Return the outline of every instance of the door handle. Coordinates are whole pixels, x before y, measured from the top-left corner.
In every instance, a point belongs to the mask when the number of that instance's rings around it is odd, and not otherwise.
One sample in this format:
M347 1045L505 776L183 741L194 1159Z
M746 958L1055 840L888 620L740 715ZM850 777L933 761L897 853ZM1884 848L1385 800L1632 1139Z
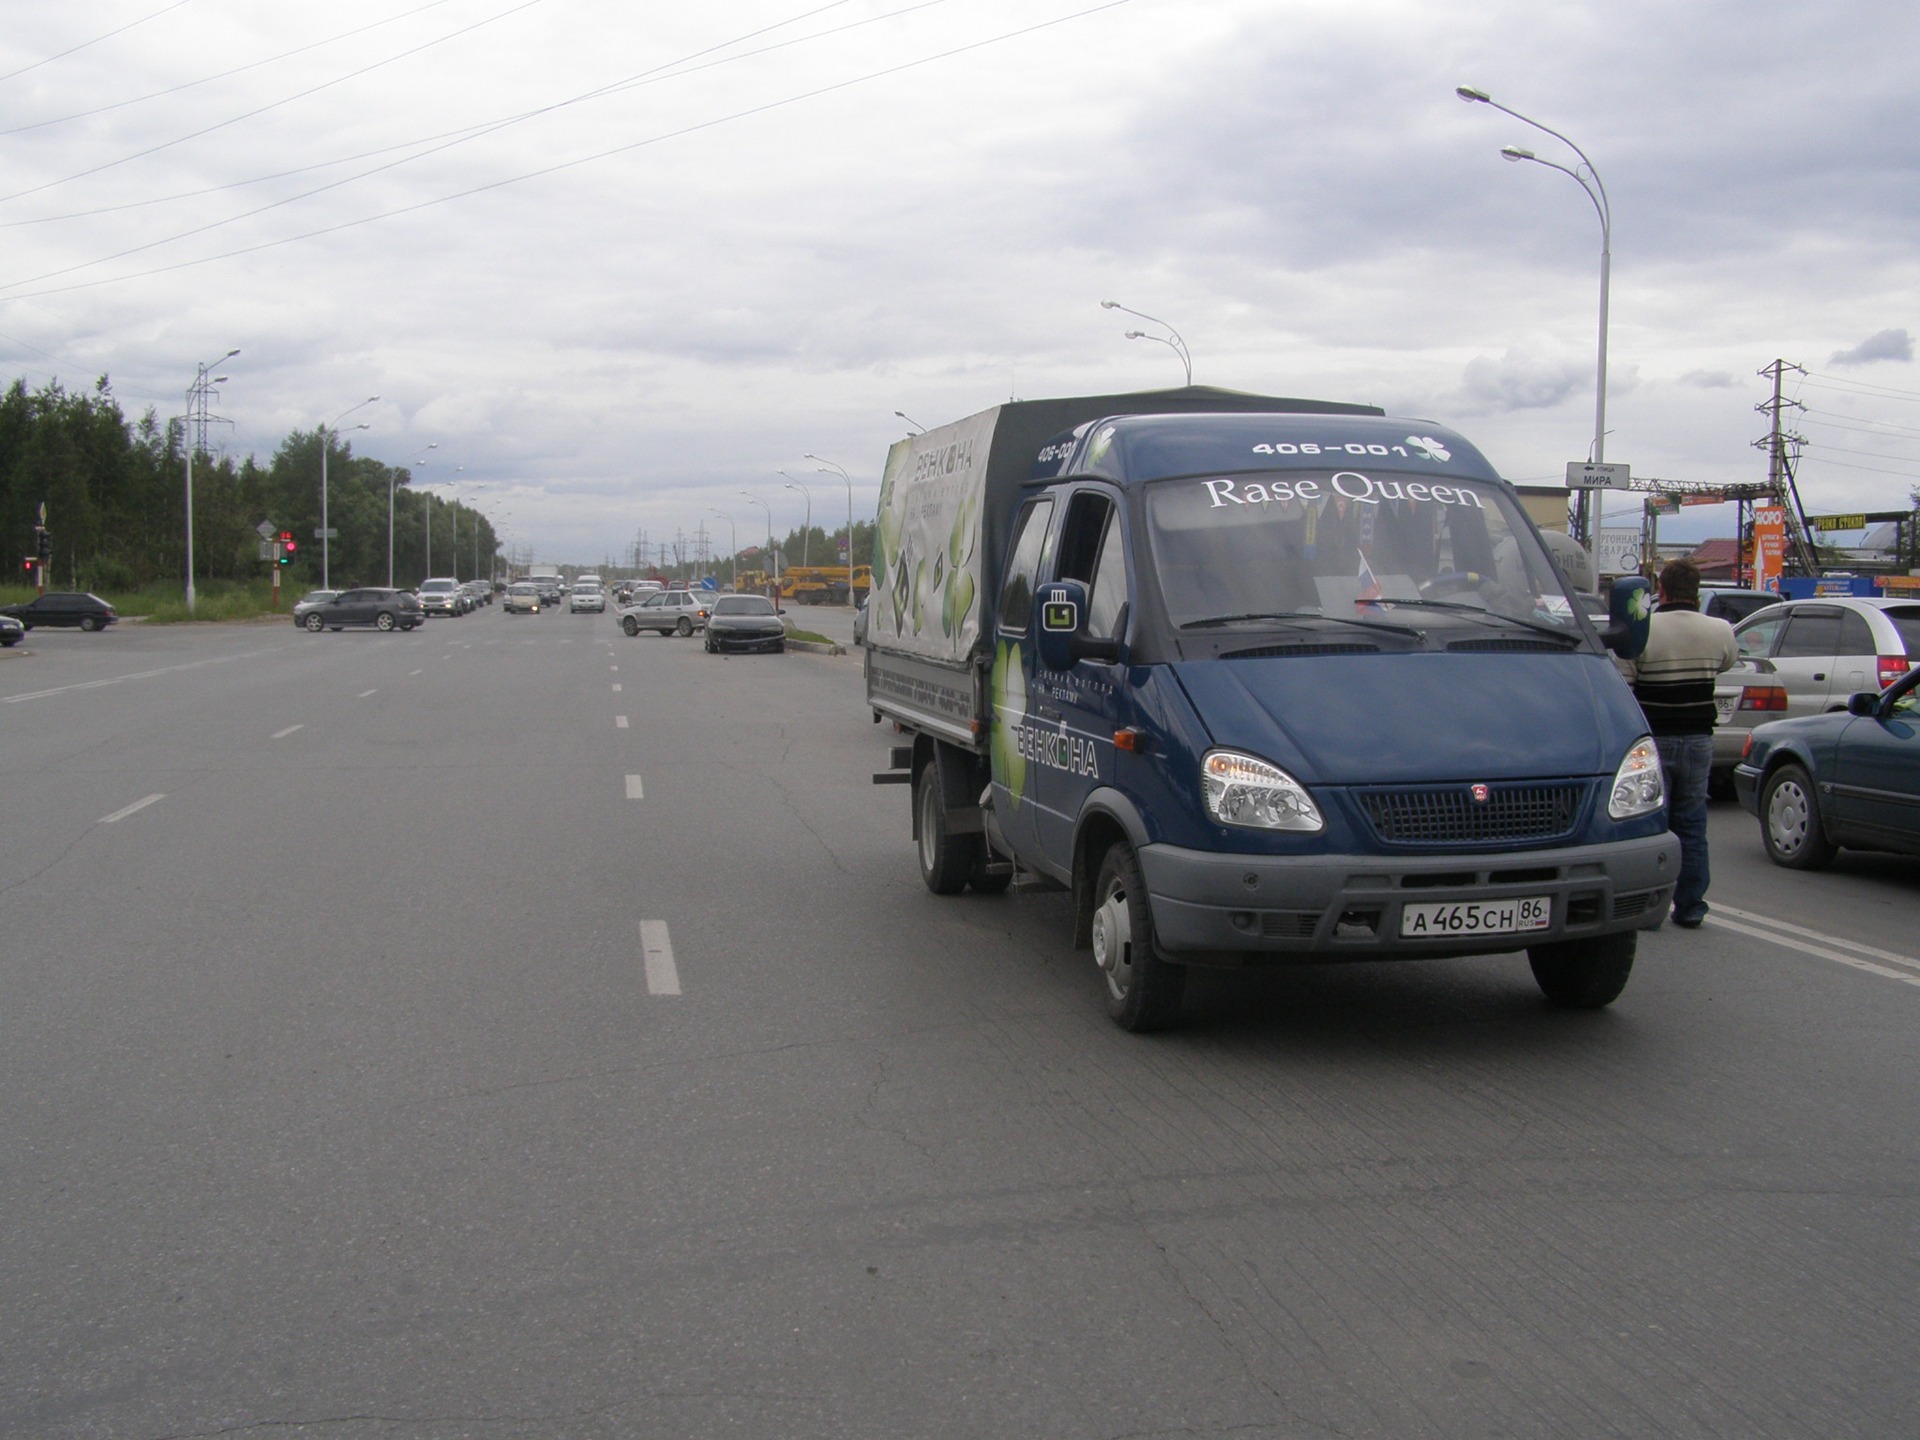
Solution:
M1036 713L1045 719L1057 720L1062 718L1062 712L1055 708L1044 705L1036 706Z
M1826 674L1822 673L1815 673L1812 678L1817 681L1824 681L1828 678Z

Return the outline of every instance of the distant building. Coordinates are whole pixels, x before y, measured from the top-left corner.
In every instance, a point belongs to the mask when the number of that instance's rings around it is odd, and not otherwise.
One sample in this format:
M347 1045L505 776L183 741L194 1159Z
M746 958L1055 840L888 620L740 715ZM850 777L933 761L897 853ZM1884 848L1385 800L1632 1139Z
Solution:
M1737 578L1740 567L1740 546L1737 538L1703 540L1686 555L1694 563L1703 580L1733 581Z

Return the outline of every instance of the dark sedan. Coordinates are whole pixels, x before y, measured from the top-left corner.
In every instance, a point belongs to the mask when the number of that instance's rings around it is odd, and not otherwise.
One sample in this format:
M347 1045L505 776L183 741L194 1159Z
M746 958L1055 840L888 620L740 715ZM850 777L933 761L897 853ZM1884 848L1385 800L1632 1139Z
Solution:
M784 623L767 597L752 595L727 595L714 600L706 626L705 645L706 652L765 650L777 653L784 652L786 633Z
M26 633L26 626L11 615L0 615L0 647L10 647L19 643Z
M1920 855L1920 668L1916 668L1881 692L1852 694L1845 710L1773 722L1755 728L1733 778L1741 805L1758 818L1768 857L1789 868L1818 869L1828 865L1842 846Z
M90 593L48 592L27 603L0 608L0 612L18 619L29 629L42 626L57 627L77 627L84 631L98 631L118 621L118 615L109 603Z
M347 590L307 611L295 621L313 634L325 629L337 631L349 626L370 626L382 631L410 630L423 623L425 616L419 595L404 590L370 587Z

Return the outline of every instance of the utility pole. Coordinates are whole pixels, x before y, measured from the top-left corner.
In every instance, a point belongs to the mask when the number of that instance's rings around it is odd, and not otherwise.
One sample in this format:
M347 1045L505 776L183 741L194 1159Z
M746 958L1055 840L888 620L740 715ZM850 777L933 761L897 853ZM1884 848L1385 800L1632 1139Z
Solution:
M1793 457L1805 442L1805 437L1784 428L1783 417L1787 410L1804 410L1804 405L1783 395L1784 375L1789 372L1805 375L1804 368L1778 359L1758 373L1773 382L1771 399L1754 407L1757 411L1770 416L1770 433L1754 443L1754 448L1765 448L1769 458L1768 480L1776 502L1785 512L1788 537L1795 560L1803 574L1813 576L1819 574L1819 563L1794 480Z

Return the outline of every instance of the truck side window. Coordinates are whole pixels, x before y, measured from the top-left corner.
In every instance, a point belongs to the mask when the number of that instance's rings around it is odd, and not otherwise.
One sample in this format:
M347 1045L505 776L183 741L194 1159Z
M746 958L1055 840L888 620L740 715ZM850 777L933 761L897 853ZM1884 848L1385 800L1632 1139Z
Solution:
M1017 520L1013 539L1010 544L1006 579L999 601L999 626L1003 631L1025 634L1030 627L1035 582L1054 504L1050 497L1029 502Z
M1091 637L1099 639L1122 639L1121 630L1129 598L1124 538L1117 508L1109 506L1099 550L1099 558L1089 590L1087 632Z

